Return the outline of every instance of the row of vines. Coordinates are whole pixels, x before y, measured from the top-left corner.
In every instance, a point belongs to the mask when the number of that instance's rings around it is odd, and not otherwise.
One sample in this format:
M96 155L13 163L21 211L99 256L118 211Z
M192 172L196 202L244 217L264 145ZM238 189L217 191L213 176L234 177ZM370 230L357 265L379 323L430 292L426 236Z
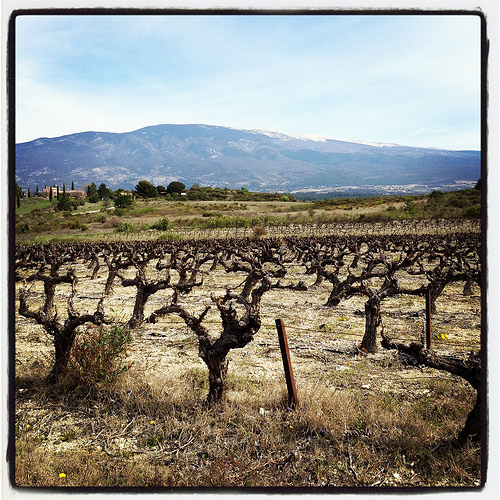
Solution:
M84 335L84 325L123 324L133 330L145 324L167 325L173 315L180 318L198 339L198 355L207 366L209 379L208 404L220 402L225 392L228 367L227 356L232 349L243 348L252 340L262 326L262 299L269 291L292 290L298 293L328 284L329 296L321 305L334 311L345 301L355 296L364 298L364 334L357 347L361 353L375 353L379 348L394 349L413 357L417 363L453 373L466 379L478 392L477 401L459 437L461 441L480 438L481 382L481 350L464 355L463 351L445 354L426 349L419 331L406 343L384 328L382 313L384 300L425 295L429 290L434 313L437 300L447 285L461 283L463 295L471 294L474 287L481 287L481 236L473 227L458 231L453 228L445 234L433 234L425 229L375 234L371 225L371 231L331 235L290 236L257 238L196 239L177 241L124 241L89 243L58 243L42 245L17 245L15 255L16 313L39 325L52 337L55 356L49 379L55 382L66 370L70 353L77 337ZM116 313L113 299L131 291L133 299ZM209 285L218 282L218 293ZM216 321L218 325L216 333L213 326Z

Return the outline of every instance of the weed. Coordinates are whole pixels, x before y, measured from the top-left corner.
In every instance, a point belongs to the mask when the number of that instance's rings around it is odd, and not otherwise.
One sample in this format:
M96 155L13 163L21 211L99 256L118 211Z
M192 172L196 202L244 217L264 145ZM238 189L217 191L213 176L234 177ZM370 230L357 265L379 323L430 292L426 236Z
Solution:
M70 430L62 431L60 439L64 442L68 442L74 440L76 436L76 431L73 429L68 429Z
M123 363L127 355L127 349L132 340L130 331L119 326L108 328L102 327L97 328L88 328L86 334L77 338L70 354L68 377L70 383L74 383L78 386L96 386L100 384L108 385L113 383L121 373L125 372L131 367L132 363Z
M153 433L147 438L146 442L147 446L151 448L162 444L164 440L164 436L162 434L158 433Z

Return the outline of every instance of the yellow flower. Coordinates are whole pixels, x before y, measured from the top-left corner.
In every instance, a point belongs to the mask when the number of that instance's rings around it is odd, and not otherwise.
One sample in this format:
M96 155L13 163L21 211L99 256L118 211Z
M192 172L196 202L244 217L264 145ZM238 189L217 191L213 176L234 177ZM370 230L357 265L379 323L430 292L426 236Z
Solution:
M293 426L292 425L288 426L291 428L289 429L293 429Z
M67 476L66 475L65 473L60 473L59 476L59 478L63 478Z
M151 420L150 424L154 424L156 422L153 420Z
M31 427L30 424L27 424L26 427L26 429L29 429Z

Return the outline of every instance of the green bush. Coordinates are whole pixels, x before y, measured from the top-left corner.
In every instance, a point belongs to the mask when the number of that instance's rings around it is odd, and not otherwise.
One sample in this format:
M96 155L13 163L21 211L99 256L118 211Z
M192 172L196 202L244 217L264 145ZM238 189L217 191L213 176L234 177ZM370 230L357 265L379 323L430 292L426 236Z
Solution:
M468 217L479 217L481 214L481 207L480 205L476 205L465 209L465 216Z
M75 220L68 223L68 228L71 229L79 229L82 231L86 231L88 228L88 226L84 224L82 224L79 220Z
M182 239L183 238L179 235L174 234L170 233L166 233L168 234L163 234L158 237L158 240L165 241L178 241Z
M408 200L403 208L403 210L404 212L409 214L412 215L416 214L417 210L417 208L415 204L412 200Z
M100 199L98 194L96 193L94 193L87 198L90 203L97 203Z
M155 230L165 231L169 229L171 224L169 219L165 217L156 221L152 226L151 224L151 229L157 229Z
M118 224L118 226L114 229L113 233L125 233L134 232L136 229L135 225L131 223L126 222L122 222Z

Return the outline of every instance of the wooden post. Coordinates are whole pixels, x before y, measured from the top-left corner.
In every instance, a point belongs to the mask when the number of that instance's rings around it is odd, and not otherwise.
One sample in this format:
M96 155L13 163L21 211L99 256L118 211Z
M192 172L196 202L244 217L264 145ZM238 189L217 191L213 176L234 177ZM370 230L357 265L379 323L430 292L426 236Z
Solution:
M426 292L426 345L427 349L431 349L431 292L430 287L427 287Z
M298 402L297 394L293 375L286 333L284 323L282 319L276 319L275 321L279 339L280 346L283 362L288 393L288 403L290 407L295 406Z

